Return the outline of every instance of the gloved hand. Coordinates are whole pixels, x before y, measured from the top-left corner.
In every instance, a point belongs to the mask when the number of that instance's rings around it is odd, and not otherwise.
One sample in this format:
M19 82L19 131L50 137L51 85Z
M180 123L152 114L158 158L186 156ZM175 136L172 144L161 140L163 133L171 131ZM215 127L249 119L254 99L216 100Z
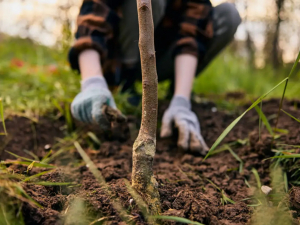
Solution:
M92 77L87 79L82 82L81 87L81 91L74 99L71 105L71 111L74 118L82 122L89 123L99 124L102 130L108 130L110 127L110 123L109 119L105 113L105 105L109 106L117 111L117 116L125 118L117 109L115 102L111 93L109 90L105 80L103 77L97 77Z
M209 149L206 144L201 134L200 130L200 126L199 122L195 113L191 111L191 104L187 98L180 96L174 96L168 108L165 112L162 121L161 134L159 135L163 138L164 137L168 137L172 135L172 122L178 129L179 133L178 142L178 146L185 150L189 149L193 151L197 151L204 155L208 152Z

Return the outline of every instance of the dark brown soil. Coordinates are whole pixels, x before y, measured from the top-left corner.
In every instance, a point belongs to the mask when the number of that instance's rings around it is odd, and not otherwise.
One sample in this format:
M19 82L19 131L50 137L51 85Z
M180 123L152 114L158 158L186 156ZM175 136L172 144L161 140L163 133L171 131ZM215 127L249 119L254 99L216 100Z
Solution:
M157 151L154 163L154 172L159 185L163 214L183 217L206 224L219 225L249 224L253 210L244 199L249 198L252 189L246 185L245 179L251 184L256 185L251 169L254 168L258 171L262 185L270 185L269 169L271 161L262 160L274 155L272 151L272 139L264 128L260 141L258 134L258 115L254 109L241 120L225 139L223 143L239 142L233 145L232 148L244 162L243 172L239 173L239 162L227 151L216 154L203 161L203 156L186 152L179 152L176 146L176 137L162 140L158 138L157 143ZM39 180L54 182L72 182L80 185L68 187L22 184L27 193L44 208L40 209L25 202L22 208L25 224L90 224L93 220L101 218L109 224L123 224L111 204L111 198L119 198L123 206L131 217L133 222L140 224L147 224L134 201L132 202L124 181L126 179L130 181L132 164L131 159L133 139L124 142L116 141L106 141L101 138L102 142L99 151L93 148L81 139L81 143L110 186L115 196L107 196L102 188L82 161L74 148L59 157L53 164L60 166L53 172L42 176ZM29 119L18 117L12 117L6 123L9 135L8 137L0 137L0 159L3 160L15 158L3 151L7 150L22 156L31 157L22 150L30 150L40 157L47 153L46 144L53 145L58 137L63 137L63 121L55 121L42 117L38 123L32 123ZM238 109L235 113L212 110L216 106L212 103L194 104L193 108L199 117L201 124L202 134L210 147L216 139L233 120L238 116L242 109ZM281 134L276 143L300 145L300 129L299 124L281 112L278 128L290 131L285 134ZM300 188L293 187L290 195L291 209L295 218L300 217ZM270 120L271 125L275 124L275 116L278 110L279 100L270 100L263 105L264 112ZM300 118L299 101L286 101L283 108L295 117ZM221 189L235 204L228 203L223 205L221 201ZM134 117L129 120L132 135L137 133L136 122ZM26 171L28 167L14 165L10 168L19 173ZM168 105L162 102L159 109L159 119ZM30 176L42 170L35 168L30 172ZM209 181L218 186L220 190L213 186ZM78 210L76 206L84 205ZM247 140L244 144L242 140Z

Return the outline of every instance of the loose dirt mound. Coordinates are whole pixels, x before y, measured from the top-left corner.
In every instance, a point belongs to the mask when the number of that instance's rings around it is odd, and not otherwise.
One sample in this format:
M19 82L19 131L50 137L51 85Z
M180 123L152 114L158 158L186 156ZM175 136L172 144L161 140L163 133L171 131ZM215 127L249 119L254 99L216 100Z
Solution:
M271 138L264 129L261 140L258 140L258 114L254 111L250 111L239 123L229 135L225 138L224 143L237 142L231 147L244 162L243 172L239 172L239 162L227 151L216 154L204 161L202 156L185 152L179 152L176 146L176 137L162 140L158 138L157 143L157 152L154 164L154 172L159 184L159 189L163 211L165 215L173 215L183 217L206 224L218 225L223 224L248 224L253 208L248 206L249 202L245 201L251 194L245 180L252 184L254 180L251 169L256 167L263 185L270 185L269 167L271 162L262 160L273 155L271 151ZM41 176L39 180L55 182L72 182L79 185L70 187L44 186L23 184L24 188L31 197L43 206L43 210L24 202L22 209L25 224L89 224L94 218L101 218L109 224L123 224L111 204L111 196L107 196L100 185L84 164L78 164L80 157L72 148L69 153L60 156L54 164L59 166L54 172ZM144 218L135 203L130 201L131 197L126 187L124 179L130 180L132 164L131 159L133 139L125 142L113 141L103 141L99 150L84 148L110 185L115 196L121 200L122 204L134 221L139 224L145 224ZM10 135L6 138L0 137L1 161L13 157L2 150L8 150L20 155L28 157L23 150L33 150L39 157L44 155L48 152L43 148L47 144L54 144L55 137L63 137L62 128L63 122L42 118L38 124L34 124L26 118L12 117L6 124ZM238 112L231 114L221 111L216 111L214 103L196 104L193 107L201 122L202 133L207 142L211 146L224 129L238 116ZM278 128L288 130L288 133L281 134L277 141L287 144L300 145L300 128L298 123L282 113ZM279 100L271 100L263 104L264 111L272 126L275 122L275 116L278 110ZM291 205L297 212L293 214L296 219L299 215L300 193L298 188L294 187L290 197ZM284 109L296 117L300 118L299 102L285 102ZM19 173L25 173L28 167L13 165L9 167ZM235 204L228 203L222 204L222 190ZM160 119L168 104L161 102L159 110ZM130 128L135 127L136 122L134 118L130 122ZM42 171L36 168L30 171L30 175ZM76 206L84 206L78 210ZM130 133L136 133L135 129Z

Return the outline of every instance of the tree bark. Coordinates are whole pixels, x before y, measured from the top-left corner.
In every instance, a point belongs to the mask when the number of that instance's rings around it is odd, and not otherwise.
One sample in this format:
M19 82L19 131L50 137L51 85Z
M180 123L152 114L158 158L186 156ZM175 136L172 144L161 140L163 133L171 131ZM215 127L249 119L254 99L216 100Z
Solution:
M276 17L277 17L276 22L274 36L273 40L272 55L272 63L274 68L279 68L282 64L282 56L279 44L280 26L282 21L281 17L281 13L283 10L283 8L285 0L276 0L276 6L277 10Z
M143 94L142 103L142 121L139 134L133 146L133 160L132 183L133 186L136 190L144 199L147 203L152 214L158 214L161 212L160 207L160 202L158 189L158 185L153 175L152 165L156 149L157 110L158 101L157 98L157 80L156 61L154 45L154 27L153 22L151 0L137 0L138 15L139 21L139 44L141 61L142 73Z

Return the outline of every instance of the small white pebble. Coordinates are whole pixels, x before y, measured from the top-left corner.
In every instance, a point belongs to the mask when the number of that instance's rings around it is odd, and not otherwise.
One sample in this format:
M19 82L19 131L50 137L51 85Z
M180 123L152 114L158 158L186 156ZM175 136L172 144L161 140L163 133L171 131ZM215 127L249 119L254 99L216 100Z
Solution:
M86 164L86 167L89 168L90 167L89 164Z
M212 107L211 110L211 111L215 113L216 112L218 111L216 107Z
M130 198L129 203L131 206L134 200L132 199L131 200Z
M51 145L50 144L46 144L44 147L45 150L50 150L51 149Z
M262 186L261 189L262 192L267 195L272 191L272 190L273 189L268 186Z

